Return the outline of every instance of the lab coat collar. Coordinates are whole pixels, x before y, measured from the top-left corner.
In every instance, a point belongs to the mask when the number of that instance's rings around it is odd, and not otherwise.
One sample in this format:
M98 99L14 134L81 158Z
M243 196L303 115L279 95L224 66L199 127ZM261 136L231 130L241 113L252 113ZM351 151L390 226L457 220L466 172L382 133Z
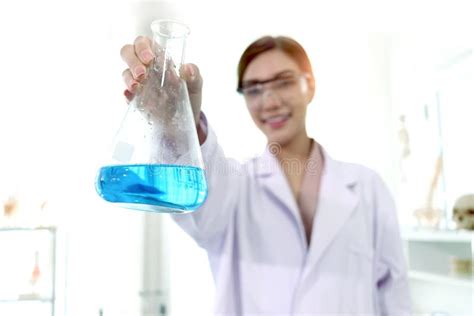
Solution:
M310 247L306 261L303 278L313 269L321 258L328 247L346 223L355 209L358 203L358 197L354 190L357 183L357 175L354 170L357 170L350 165L342 162L331 159L323 148L324 163L324 167L322 175L317 209L314 217Z
M283 209L287 212L294 221L300 236L301 246L305 248L306 240L303 223L299 213L297 204L285 175L275 154L278 154L279 147L271 144L266 146L265 150L261 157L256 160L255 173L261 183L263 188L269 196L277 202L283 205Z
M280 149L279 145L275 143L270 143L272 144L267 144L263 153L259 159L257 159L256 172L257 176L262 177L272 176L278 173L281 173L282 171L278 161L275 155L279 153Z
M348 168L347 164L332 159L321 145L321 150L324 161L324 166L322 174L317 209L314 217L310 247L307 255L304 274L310 273L311 267L314 267L329 245L335 238L354 210L358 202L357 195L353 192L354 187L357 183L357 176L354 172L354 168ZM262 184L269 193L281 203L285 205L297 224L303 246L306 248L306 239L303 225L296 201L292 193L283 171L277 159L274 155L276 149L269 146L267 146L262 156L257 160L256 175L261 178Z

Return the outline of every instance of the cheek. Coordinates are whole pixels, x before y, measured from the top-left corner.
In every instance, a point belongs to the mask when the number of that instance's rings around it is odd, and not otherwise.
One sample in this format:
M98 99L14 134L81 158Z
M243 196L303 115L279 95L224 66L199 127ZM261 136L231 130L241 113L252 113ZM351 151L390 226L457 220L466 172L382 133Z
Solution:
M291 108L292 115L295 119L296 120L304 120L306 115L307 105L307 104L303 96L299 98L292 101L290 108Z
M262 124L259 118L259 116L257 112L255 111L251 111L253 110L248 109L249 114L254 122L257 126L261 126Z
M306 113L302 109L298 109L298 111L296 111L293 113L292 120L290 127L291 130L298 131L305 127L305 121Z

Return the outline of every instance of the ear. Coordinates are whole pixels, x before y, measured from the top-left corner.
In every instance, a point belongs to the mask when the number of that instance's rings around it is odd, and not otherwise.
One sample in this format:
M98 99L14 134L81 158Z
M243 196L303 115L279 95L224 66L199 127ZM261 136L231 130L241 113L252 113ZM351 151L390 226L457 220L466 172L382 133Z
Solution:
M309 104L312 100L314 96L316 88L315 80L314 76L310 75L309 75L305 78L308 86L307 93L307 104Z

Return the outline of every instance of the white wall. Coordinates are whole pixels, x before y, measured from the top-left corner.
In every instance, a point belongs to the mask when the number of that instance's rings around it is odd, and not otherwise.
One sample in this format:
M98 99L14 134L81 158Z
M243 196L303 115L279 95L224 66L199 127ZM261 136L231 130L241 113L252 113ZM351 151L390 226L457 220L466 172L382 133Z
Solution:
M60 277L58 299L62 300L67 296L66 308L62 303L57 315L97 315L101 307L106 315L134 315L138 306L138 291L140 286L142 214L110 207L100 200L94 191L94 180L105 146L114 133L124 105L121 93L121 62L118 52L123 39L125 32L114 19L121 19L120 6L111 11L116 2L35 1L7 2L0 4L0 29L2 41L1 59L2 79L2 101L0 107L0 199L19 190L29 196L41 196L48 199L65 240L61 240L61 265L67 261L67 267L62 266L60 271L68 274Z

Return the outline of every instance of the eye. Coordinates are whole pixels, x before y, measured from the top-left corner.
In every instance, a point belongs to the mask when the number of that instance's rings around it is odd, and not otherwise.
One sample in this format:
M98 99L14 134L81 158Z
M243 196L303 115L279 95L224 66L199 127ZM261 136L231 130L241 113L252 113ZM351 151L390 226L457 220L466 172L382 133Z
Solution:
M278 89L283 89L292 87L296 82L296 79L292 77L288 77L290 78L282 78L275 81L274 82L274 87Z
M253 85L251 86L250 86L243 88L243 92L245 96L252 97L258 96L260 95L262 91L262 87L259 85Z

